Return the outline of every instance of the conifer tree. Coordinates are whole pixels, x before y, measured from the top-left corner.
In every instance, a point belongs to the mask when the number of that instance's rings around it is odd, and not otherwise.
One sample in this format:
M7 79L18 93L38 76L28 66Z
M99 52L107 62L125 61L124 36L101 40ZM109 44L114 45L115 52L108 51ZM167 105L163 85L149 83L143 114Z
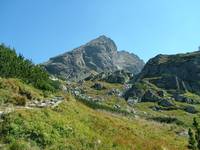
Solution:
M196 118L193 119L193 124L194 130L192 131L191 127L188 131L189 138L188 141L188 148L192 150L200 150L200 127L198 122Z
M188 144L188 148L192 150L197 150L196 143L194 136L194 134L192 130L191 129L190 127L188 133L189 137Z

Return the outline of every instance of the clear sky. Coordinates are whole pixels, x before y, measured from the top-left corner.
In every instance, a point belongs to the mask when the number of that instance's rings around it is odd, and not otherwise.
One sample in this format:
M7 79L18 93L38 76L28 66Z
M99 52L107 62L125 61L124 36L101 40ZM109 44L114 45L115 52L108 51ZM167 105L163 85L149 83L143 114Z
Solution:
M48 60L49 58L77 47L101 35L105 35L113 39L116 43L119 50L127 50L136 54L146 61L150 58L160 53L169 54L192 51L197 50L200 43L200 0L0 0L0 42L15 48L17 52L22 53L25 57L30 58L36 63L40 63Z

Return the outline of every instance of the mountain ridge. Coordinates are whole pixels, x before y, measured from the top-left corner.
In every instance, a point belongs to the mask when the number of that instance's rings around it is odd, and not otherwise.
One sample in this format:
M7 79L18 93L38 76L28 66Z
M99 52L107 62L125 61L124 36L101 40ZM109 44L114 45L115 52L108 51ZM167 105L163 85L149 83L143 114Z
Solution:
M117 47L114 41L111 39L103 35L95 39L90 41L86 44L57 56L49 59L50 60L45 63L44 62L44 66L48 72L54 75L61 76L65 78L66 79L79 80L83 79L88 76L93 72L97 72L98 73L106 71L110 71L123 70L136 74L140 72L144 65L144 62L136 55L135 54L124 51L118 51Z

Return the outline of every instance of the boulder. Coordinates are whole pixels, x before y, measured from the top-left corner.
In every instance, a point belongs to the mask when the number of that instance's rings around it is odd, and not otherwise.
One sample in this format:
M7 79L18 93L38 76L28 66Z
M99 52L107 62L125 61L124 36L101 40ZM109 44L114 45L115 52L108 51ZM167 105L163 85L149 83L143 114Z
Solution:
M151 90L147 90L143 96L141 100L143 102L157 102L162 100L162 98L161 98L157 95Z
M122 92L118 89L113 89L109 91L108 94L109 95L122 96Z
M176 92L173 96L176 101L180 102L189 103L190 104L194 103L194 100L186 97L177 93Z
M166 99L160 101L157 103L161 106L166 107L170 107L174 106L174 104L168 100L164 100Z
M139 98L135 97L130 97L130 99L129 97L127 101L128 105L132 105L131 106L139 102Z
M93 88L97 90L101 90L106 89L103 85L104 84L98 83L96 83L92 86L90 87Z
M194 106L185 106L184 109L186 112L194 114L198 112Z
M122 107L120 105L116 104L113 106L113 108L118 110Z
M162 90L161 90L157 92L158 96L163 97L165 97L165 92Z
M132 75L128 73L123 70L119 70L117 71L116 71L112 73L105 78L105 81L111 83L115 83L124 84L125 82L129 81L132 76L129 75Z

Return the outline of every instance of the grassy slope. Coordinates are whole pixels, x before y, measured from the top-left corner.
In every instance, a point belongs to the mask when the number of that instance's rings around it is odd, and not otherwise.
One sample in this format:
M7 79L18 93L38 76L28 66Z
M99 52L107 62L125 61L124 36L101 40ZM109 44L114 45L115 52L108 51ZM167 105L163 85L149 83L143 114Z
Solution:
M3 123L3 138L1 138L2 143L7 143L7 148L10 147L16 150L30 149L34 150L39 149L83 149L126 149L146 150L151 149L157 150L164 149L186 149L187 141L186 137L177 135L176 132L183 131L184 128L190 126L192 121L191 121L194 116L198 116L198 114L195 115L189 114L181 110L156 112L148 108L157 104L153 103L139 103L133 106L133 107L143 119L140 118L136 119L125 117L121 115L112 114L104 111L96 111L73 99L72 97L68 97L66 101L57 108L53 110L49 108L49 109L18 110L6 117L7 121ZM32 96L38 98L44 98L44 93L28 85L23 83L19 80L13 79L4 79L0 78L0 92L1 98L8 96L11 100L14 95L23 96L19 89L24 89L21 91L27 91L24 93L31 93ZM93 97L104 97L104 103L112 108L114 104L118 104L124 108L128 107L124 99L113 96L108 96L107 93L110 89L115 88L122 89L122 85L116 84L103 83L107 89L98 91L91 88L92 82L86 82L83 86L87 94ZM144 119L152 115L157 117L160 116L174 116L185 123L182 125L178 126L174 124L163 124ZM183 103L179 103L178 105L183 105Z
M154 106L158 106L158 104L157 103L149 102L145 102L143 103L139 103L132 106L138 113L141 117L147 118L152 117L174 117L183 122L183 123L185 123L180 126L189 128L192 124L192 121L194 117L198 117L200 113L194 114L188 113L182 110L178 110L162 111L153 111L150 107ZM114 88L118 89L122 89L122 85L120 84L111 84L103 82L100 82L108 89L98 91L91 88L90 87L95 83L91 82L87 82L82 86L86 89L86 93L94 97L101 97L105 99L105 101L103 101L103 103L110 106L111 107L113 107L114 104L119 104L122 108L126 109L127 105L127 104L124 99L118 97L112 96L108 96L107 94L110 89ZM194 105L178 102L174 102L176 105L181 107L184 106L189 106L187 105L193 106L198 110L200 110L200 104L196 104ZM200 97L194 94L190 93L183 94L189 98L190 98L198 100L200 99ZM158 87L153 87L156 88ZM145 111L145 115L144 113Z
M16 140L20 142L16 144L19 145L25 141L26 145L30 145L26 142L32 143L36 143L35 149L38 147L48 149L103 149L116 149L123 150L134 149L157 150L164 149L177 150L186 149L186 139L178 136L174 133L175 126L159 124L154 122L147 121L140 119L129 119L124 117L112 115L108 113L96 111L78 102L69 100L65 102L57 108L53 110L49 109L37 110L18 110L7 117L7 122L4 127L5 141L10 142L15 144ZM36 134L38 138L35 138Z
M20 103L20 100L24 100L23 99L27 101L35 98L38 99L43 98L43 93L39 90L36 89L31 86L24 83L20 80L16 79L11 79L0 78L0 104L10 103L14 103L15 104Z

